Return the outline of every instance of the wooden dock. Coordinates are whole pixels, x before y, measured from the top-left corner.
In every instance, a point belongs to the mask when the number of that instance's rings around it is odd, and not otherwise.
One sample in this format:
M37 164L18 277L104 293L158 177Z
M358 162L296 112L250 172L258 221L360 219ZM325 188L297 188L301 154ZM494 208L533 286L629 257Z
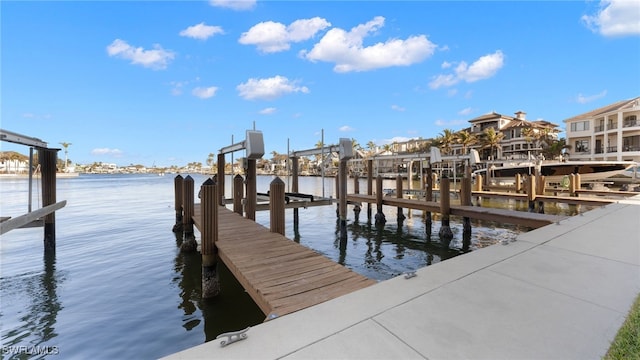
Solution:
M267 320L303 309L369 286L377 282L352 271L314 251L264 227L220 205L218 215L219 220L217 248L219 257L226 265L264 313ZM200 204L195 204L193 219L195 225L200 231L201 221Z
M537 228L560 221L567 217L552 215L502 209L478 207L472 206L450 205L450 215L459 216L482 220L494 221L526 226L533 228ZM382 201L383 205L439 213L441 210L439 202L389 197L383 197ZM370 203L376 203L376 197L371 195L351 194L347 194L347 200L352 201Z

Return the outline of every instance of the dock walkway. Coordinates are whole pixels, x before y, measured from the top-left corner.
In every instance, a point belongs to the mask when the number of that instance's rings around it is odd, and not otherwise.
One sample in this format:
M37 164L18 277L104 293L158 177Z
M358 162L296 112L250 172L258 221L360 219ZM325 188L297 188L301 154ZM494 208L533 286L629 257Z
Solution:
M375 281L358 274L314 251L264 227L231 211L225 207L219 207L218 241L216 243L219 251L218 255L256 303L269 319L291 313L375 284ZM201 224L200 205L196 204L193 218L195 226L199 229Z
M516 211L505 209L489 208L472 206L450 205L450 215L466 217L480 220L495 221L505 223L527 226L533 228L538 228L562 220L566 217L561 216L528 212ZM383 205L440 213L440 203L438 202L420 200L389 197L383 197ZM376 204L376 197L372 195L350 194L346 196L349 201L371 203Z
M506 245L493 245L417 270L416 276L408 279L400 276L295 313L252 327L244 340L226 347L220 347L220 340L215 340L169 356L168 359L222 358L227 359L329 359L342 358L375 359L600 359L605 354L640 290L640 196L636 196L520 235L517 240Z

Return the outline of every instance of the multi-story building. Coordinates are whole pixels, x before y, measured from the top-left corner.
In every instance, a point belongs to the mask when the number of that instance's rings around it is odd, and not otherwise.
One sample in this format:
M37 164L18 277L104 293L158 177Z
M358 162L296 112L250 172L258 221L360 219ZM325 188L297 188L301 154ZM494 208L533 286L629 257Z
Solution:
M620 101L565 120L567 144L571 146L569 153L571 159L594 160L627 160L640 162L640 104L640 96L633 99Z
M487 129L492 128L498 133L502 133L502 139L497 148L497 154L496 159L501 159L505 160L514 159L525 159L532 155L536 155L537 151L541 150L542 143L551 140L557 140L560 132L557 125L547 121L543 120L530 121L526 120L526 113L522 111L517 111L513 117L493 112L469 120L471 127L465 130L478 137L480 141L476 144L469 147L479 150L481 159L488 159L492 152L492 149L484 147L480 138ZM454 154L462 154L462 144L455 144L452 148Z

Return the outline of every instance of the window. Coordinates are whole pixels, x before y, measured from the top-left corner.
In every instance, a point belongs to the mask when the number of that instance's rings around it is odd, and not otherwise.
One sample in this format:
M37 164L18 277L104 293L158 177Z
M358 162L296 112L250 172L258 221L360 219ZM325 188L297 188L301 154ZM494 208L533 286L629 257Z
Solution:
M589 122L587 121L583 121L579 122L575 122L571 123L571 130L572 132L589 130Z
M631 115L624 118L623 126L626 127L628 127L637 126L638 124L636 115Z
M576 140L575 143L575 150L578 154L579 153L589 152L589 144L588 140Z

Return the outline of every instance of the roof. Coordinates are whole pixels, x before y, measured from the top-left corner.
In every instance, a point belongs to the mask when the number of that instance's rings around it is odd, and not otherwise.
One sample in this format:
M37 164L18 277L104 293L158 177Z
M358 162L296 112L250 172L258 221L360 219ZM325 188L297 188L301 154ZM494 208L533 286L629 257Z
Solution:
M565 123L571 121L591 118L610 113L628 109L636 108L640 106L640 96L632 99L619 101L605 106L591 111L563 120Z
M495 112L490 112L492 113L485 114L470 120L468 121L472 123L475 122L484 121L494 119L498 119L502 118L510 120L513 120L514 118L510 116L503 115Z

